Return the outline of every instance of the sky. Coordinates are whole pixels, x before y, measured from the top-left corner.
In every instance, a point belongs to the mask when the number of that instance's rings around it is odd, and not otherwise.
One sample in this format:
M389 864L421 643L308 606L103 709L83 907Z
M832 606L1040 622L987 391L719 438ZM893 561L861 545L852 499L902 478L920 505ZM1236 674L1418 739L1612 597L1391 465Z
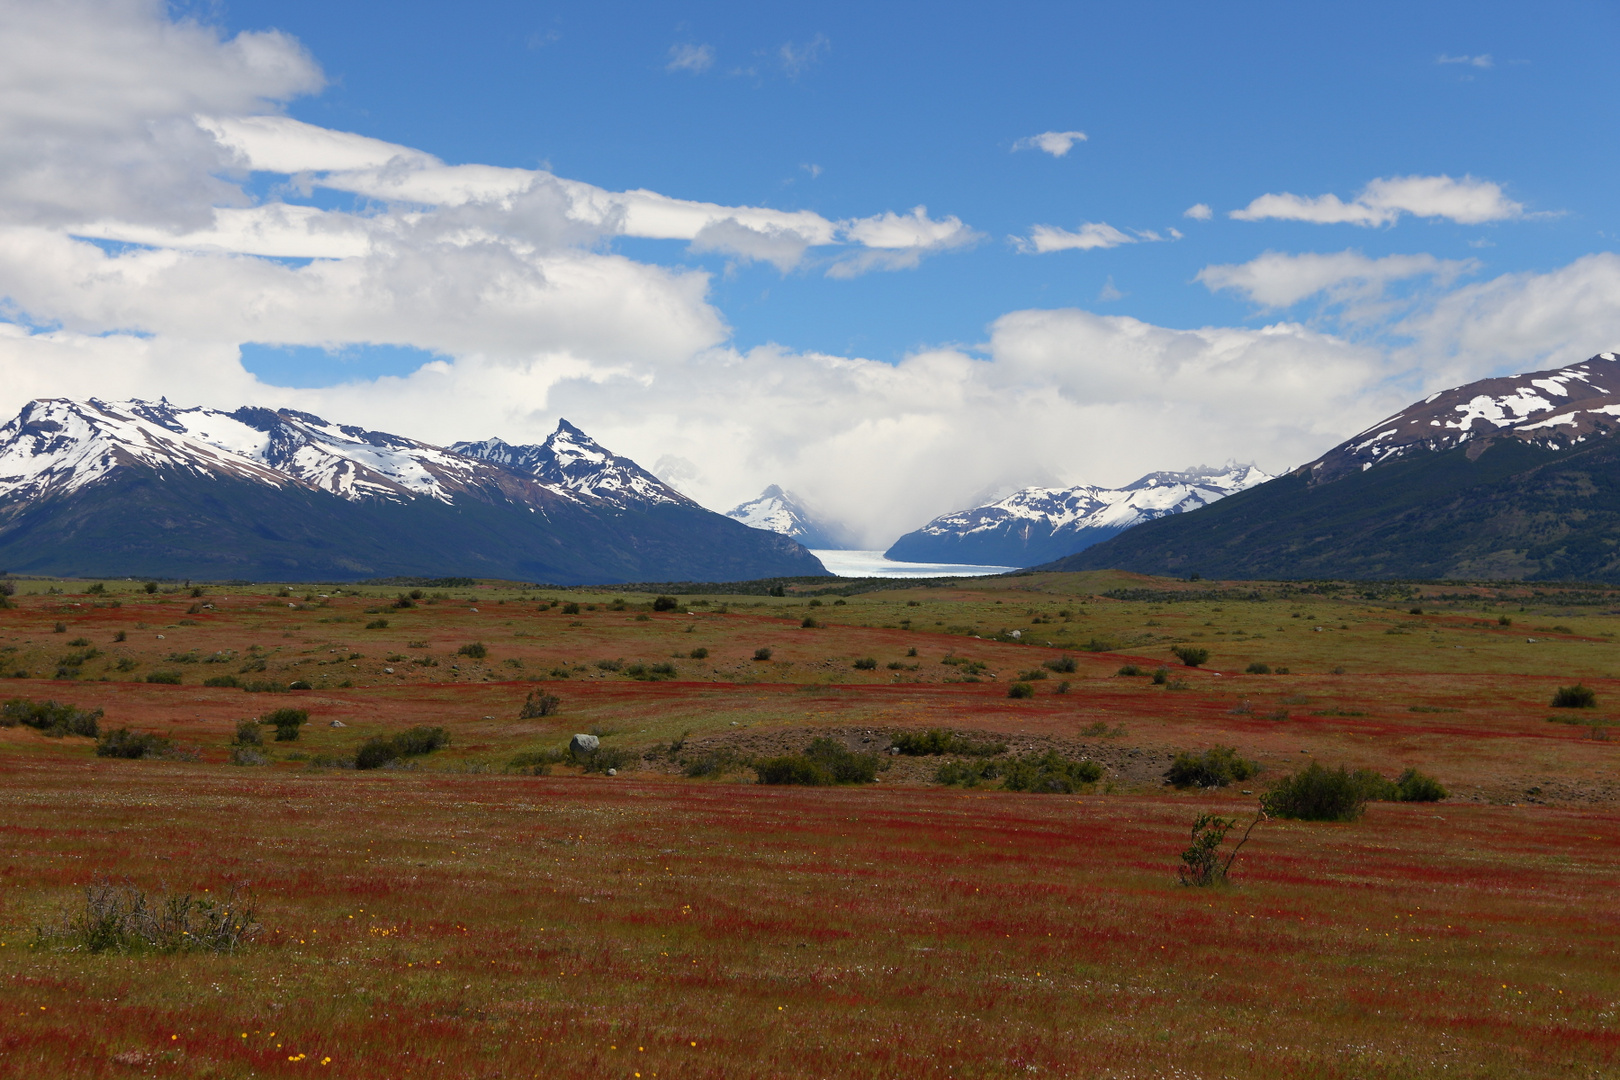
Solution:
M1571 363L1620 346L1620 208L1616 205L1619 9L1612 3L717 4L152 2L142 0L0 0L0 413L36 397L166 397L182 405L290 407L438 443L489 437L539 442L562 417L719 511L778 483L876 548L930 519L1027 485L1124 484L1149 471L1252 461L1273 473L1305 462L1420 396L1478 378Z

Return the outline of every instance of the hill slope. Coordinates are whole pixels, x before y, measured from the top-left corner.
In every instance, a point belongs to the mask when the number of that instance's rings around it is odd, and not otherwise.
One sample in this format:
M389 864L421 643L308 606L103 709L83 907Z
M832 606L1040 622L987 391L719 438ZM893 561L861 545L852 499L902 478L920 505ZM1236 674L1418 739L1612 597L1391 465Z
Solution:
M1620 444L1613 436L1620 419L1620 363L1612 353L1567 368L1475 383L1433 396L1360 434L1292 473L1189 514L1147 523L1102 544L1043 566L1043 570L1123 569L1146 573L1234 578L1459 578L1620 580Z

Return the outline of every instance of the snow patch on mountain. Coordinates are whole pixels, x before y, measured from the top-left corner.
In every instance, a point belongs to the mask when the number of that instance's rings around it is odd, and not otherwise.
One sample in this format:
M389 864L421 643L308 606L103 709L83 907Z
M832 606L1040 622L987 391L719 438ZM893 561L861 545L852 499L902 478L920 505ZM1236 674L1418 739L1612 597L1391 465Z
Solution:
M1610 351L1564 368L1483 380L1436 393L1358 434L1299 470L1316 484L1397 459L1417 450L1442 451L1470 443L1470 457L1479 455L1494 439L1516 438L1556 450L1620 429L1620 393L1610 387L1620 388L1620 357Z
M1071 554L1145 521L1192 510L1273 478L1254 465L1229 465L1217 468L1200 467L1181 472L1154 472L1120 489L1086 485L1063 488L1038 487L1022 489L997 502L941 516L897 541L887 552L888 558L907 561L944 561L1025 566L1036 565Z
M769 486L758 496L727 511L725 515L751 527L787 536L812 549L842 549L848 546L844 541L842 528L821 523L794 495L773 484Z
M696 504L627 457L617 456L564 419L542 445L511 445L497 438L451 444L452 452L497 463L517 472L527 475L555 489L607 501L619 505Z

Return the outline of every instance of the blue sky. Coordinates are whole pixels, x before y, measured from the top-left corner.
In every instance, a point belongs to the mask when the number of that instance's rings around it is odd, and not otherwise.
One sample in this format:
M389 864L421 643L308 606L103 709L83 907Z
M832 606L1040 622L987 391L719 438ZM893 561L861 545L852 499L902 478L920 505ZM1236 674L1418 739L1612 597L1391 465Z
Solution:
M484 4L0 0L0 413L35 397L167 397L182 404L287 406L439 443L492 436L538 442L564 417L711 507L724 510L777 483L876 547L938 515L1029 485L1125 484L1148 472L1238 460L1275 472L1306 462L1420 395L1489 375L1559 366L1620 346L1615 48L1620 11L1613 3L791 5Z
M1193 280L1203 265L1244 261L1265 250L1418 253L1481 261L1481 272L1557 267L1620 236L1612 179L1620 162L1620 99L1612 81L1620 11L1614 4L1223 4L799 5L461 4L333 5L329 3L228 3L223 20L232 29L284 28L309 46L333 82L323 94L292 103L292 116L425 149L448 161L539 167L611 189L649 188L679 198L817 211L833 219L925 204L933 215L955 215L986 237L969 251L929 259L914 272L831 281L809 268L786 275L759 263L726 270L725 258L693 256L680 241L620 241L636 258L714 268L714 298L744 348L768 342L888 360L937 342L977 343L996 316L1022 306L1079 305L1178 327L1261 318L1241 296L1213 294ZM1475 226L1407 219L1392 229L1226 220L1224 214L1267 192L1350 196L1374 177L1435 174L1489 178L1529 209L1557 217ZM1185 235L1181 241L1023 256L1006 240L1039 222L1075 229L1082 220ZM1086 132L1064 157L1011 149L1018 139L1048 130ZM670 70L672 46L706 50L697 64ZM1181 216L1199 202L1217 212L1207 223ZM1100 299L1111 278L1120 300Z

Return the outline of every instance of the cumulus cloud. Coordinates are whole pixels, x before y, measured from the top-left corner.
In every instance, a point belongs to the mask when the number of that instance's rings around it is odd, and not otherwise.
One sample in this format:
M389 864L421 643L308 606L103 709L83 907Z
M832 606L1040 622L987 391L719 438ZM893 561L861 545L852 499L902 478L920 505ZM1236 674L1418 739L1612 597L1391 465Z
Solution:
M1371 181L1356 198L1346 203L1333 193L1309 198L1288 193L1261 195L1243 209L1230 212L1229 216L1238 220L1254 221L1266 219L1292 220L1322 224L1353 224L1363 226L1385 226L1393 224L1403 213L1425 218L1445 218L1461 224L1477 224L1523 217L1524 205L1507 198L1498 184L1468 176L1458 180L1442 175L1381 178Z
M1210 206L1204 203L1196 203L1183 212L1183 216L1195 220L1210 220L1213 216L1213 212Z
M1441 286L1449 285L1459 276L1479 269L1476 260L1441 260L1430 254L1394 255L1374 259L1352 250L1329 254L1291 254L1269 251L1246 263L1205 266L1195 277L1212 291L1232 291L1268 308L1285 308L1312 296L1325 295L1332 301L1368 300L1380 295L1388 283L1424 276L1432 277Z
M65 225L106 217L172 228L206 224L214 205L245 205L241 190L217 175L232 164L219 145L190 119L196 113L258 114L274 111L281 102L322 87L322 72L298 42L278 31L244 32L227 39L213 28L165 18L160 0L12 0L0 6L0 222Z
M1028 238L1011 238L1018 249L1026 254L1042 254L1067 250L1082 250L1105 249L1139 242L1139 237L1133 236L1105 223L1087 223L1082 224L1078 231L1070 231L1050 225L1034 225ZM1148 234L1151 239L1159 239L1156 235Z
M715 61L715 51L712 46L705 44L680 43L671 46L668 53L669 59L666 65L666 70L672 72L685 72L693 74L700 74L710 69Z
M1077 141L1087 141L1087 135L1083 131L1072 130L1070 131L1049 131L1017 140L1012 147L1014 152L1022 150L1035 149L1060 158L1066 155Z

